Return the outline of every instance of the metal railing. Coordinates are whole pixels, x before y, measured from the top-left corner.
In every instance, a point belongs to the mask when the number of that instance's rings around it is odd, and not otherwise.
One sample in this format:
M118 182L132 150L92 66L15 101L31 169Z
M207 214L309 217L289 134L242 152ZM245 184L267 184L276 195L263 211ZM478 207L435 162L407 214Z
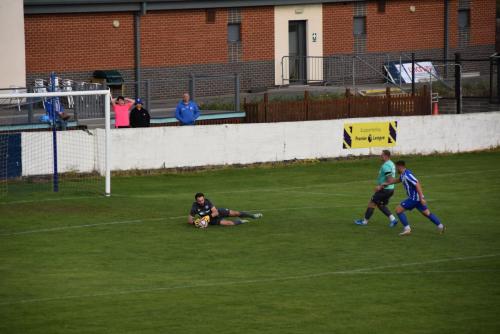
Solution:
M406 88L402 86L401 81L398 82L400 83L395 82L386 74L382 71L379 70L375 67L363 59L359 56L353 56L352 59L352 85L356 90L356 60L360 61L360 62L366 66L375 74L385 79L385 82L388 84L393 85L397 87L406 93L407 89Z
M226 93L225 99L230 101L234 108L226 111L240 111L241 91L241 73L236 73L225 75L205 75L193 74L184 76L142 80L141 82L131 81L125 82L123 94L133 98L137 97L136 92L142 92L145 108L152 108L152 102L157 101L156 105L162 104L161 108L167 108L162 103L169 99L176 104L182 97L182 93L189 92L192 98L207 96L219 96ZM39 122L39 116L45 114L44 98L36 98L22 99L14 98L5 101L1 108L3 121L34 124ZM60 101L66 113L70 114L72 121L78 121L104 118L104 100L102 96L84 95L86 96L63 96ZM104 84L79 81L58 78L56 88L57 92L105 90L109 88ZM9 87L2 90L13 93L21 90L24 92L45 93L49 91L49 80L41 79L36 79L26 87Z
M490 69L489 88L490 86L489 95L490 97L489 100L491 104L495 99L494 100L495 94L495 89L496 91L496 102L500 104L500 54L496 53L490 56ZM494 78L495 74L496 73L496 81ZM495 69L496 68L496 71L495 73ZM496 89L493 88L495 87ZM496 62L496 66L495 65Z
M360 65L358 63L363 67L361 76L365 77L367 72L370 73L370 77L383 79L386 83L397 86L403 90L405 90L402 86L394 83L382 70L377 69L377 66L368 62L370 58L364 59L359 55L336 55L334 56L283 56L281 60L281 85L295 84L299 83L306 84L321 84L325 85L332 84L340 84L344 86L349 82L355 87L357 82L358 70ZM387 53L380 56L385 62L391 59Z
M365 58L360 55L309 56L283 56L281 60L281 85L296 84L296 83L309 84L339 84L344 86L348 84L356 85L359 76L358 69L363 78L367 76L372 79L377 78L383 79L388 84L395 84L388 75L383 72L382 65L385 62L389 62L391 58L389 54L382 54L375 57L371 55ZM402 88L402 85L395 85ZM376 62L372 62L375 58ZM380 65L380 69L376 68ZM364 68L359 69L360 66Z
M139 82L135 81L126 81L124 84L126 88L125 90L130 96L139 97L136 92L140 93L146 108L151 110L153 101L170 102L175 101L175 103L181 99L184 92L188 92L193 100L204 97L225 96L234 103L234 111L240 111L241 91L241 74L238 73L223 75L193 74L186 76L161 78L153 79L146 79ZM130 86L136 90L130 90Z
M319 56L283 56L281 60L281 71L282 85L286 85L292 83L301 83L305 84L314 83L324 83L324 63L327 58Z

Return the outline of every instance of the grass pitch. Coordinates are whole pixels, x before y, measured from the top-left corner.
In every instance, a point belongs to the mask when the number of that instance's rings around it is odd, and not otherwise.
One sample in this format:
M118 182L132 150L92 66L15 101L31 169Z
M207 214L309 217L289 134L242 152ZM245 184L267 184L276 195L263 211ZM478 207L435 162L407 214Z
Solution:
M384 215L377 211L367 227L354 226L353 219L361 218L374 187L374 182L380 163L377 159L323 162L272 167L258 167L148 176L119 177L113 178L113 196L109 198L66 192L59 194L37 193L0 199L0 333L361 333L498 333L500 329L500 177L500 151L432 157L408 157L407 164L421 180L430 208L449 227L445 235L438 235L433 224L415 212L408 214L414 233L409 237L399 238L400 227L390 229ZM264 212L264 219L235 227L212 227L199 231L186 224L186 217L196 191L202 191L219 207ZM399 184L390 205L391 209L405 196Z

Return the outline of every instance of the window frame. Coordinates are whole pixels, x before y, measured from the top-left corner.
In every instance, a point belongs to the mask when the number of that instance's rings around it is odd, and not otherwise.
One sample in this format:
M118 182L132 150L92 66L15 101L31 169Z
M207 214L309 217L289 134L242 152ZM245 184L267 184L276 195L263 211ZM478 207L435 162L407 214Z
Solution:
M241 27L241 23L239 22L235 22L237 23L228 23L227 28L227 41L230 43L240 43L242 39ZM238 27L238 38L239 39L235 40L230 39L231 35L230 31L230 27Z
M205 23L208 24L215 24L216 22L216 9L214 8L209 8L205 10L206 15L206 19Z
M377 12L380 13L385 13L386 11L386 0L377 0Z
M362 36L366 35L367 31L367 19L366 15L359 15L353 17L353 35L356 36ZM356 30L356 23L357 19L361 19L363 23L363 30L361 33L357 33Z
M471 12L469 8L464 8L462 9L458 9L457 20L458 28L461 29L469 29L471 26ZM466 16L466 22L467 24L463 26L461 24L461 14L465 14Z

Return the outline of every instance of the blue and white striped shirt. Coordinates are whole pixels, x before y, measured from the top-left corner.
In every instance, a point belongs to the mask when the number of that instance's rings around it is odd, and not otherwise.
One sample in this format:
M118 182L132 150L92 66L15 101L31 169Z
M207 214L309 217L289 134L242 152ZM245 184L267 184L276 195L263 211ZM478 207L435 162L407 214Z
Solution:
M406 169L400 176L400 179L404 187L409 198L410 199L416 201L420 201L420 198L417 191L416 186L418 180L410 170Z

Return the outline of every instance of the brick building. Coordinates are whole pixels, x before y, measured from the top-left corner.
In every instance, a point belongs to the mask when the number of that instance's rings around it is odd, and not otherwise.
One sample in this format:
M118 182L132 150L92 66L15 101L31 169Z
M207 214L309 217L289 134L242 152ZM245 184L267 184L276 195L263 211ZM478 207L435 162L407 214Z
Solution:
M495 52L496 7L495 0L304 0L261 1L247 0L234 1L224 0L204 1L184 0L87 0L24 0L25 51L26 55L25 67L27 84L37 77L46 77L50 71L56 71L60 76L89 81L95 69L118 69L127 81L187 76L191 73L209 75L240 73L242 90L291 83L288 79L299 78L298 82L325 80L335 81L341 74L338 66L329 62L354 55L360 55L378 69L386 59L399 57L401 52L434 59L452 58L455 52L460 51L464 56L487 57ZM309 57L305 64L295 61L305 56ZM342 75L346 75L345 61Z

